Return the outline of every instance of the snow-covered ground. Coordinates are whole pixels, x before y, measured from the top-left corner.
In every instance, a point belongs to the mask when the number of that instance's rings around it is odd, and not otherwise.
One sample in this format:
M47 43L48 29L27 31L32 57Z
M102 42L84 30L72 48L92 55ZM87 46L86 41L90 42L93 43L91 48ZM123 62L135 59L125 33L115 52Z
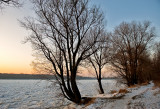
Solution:
M160 88L156 88L154 87L154 83L150 82L150 84L143 86L138 86L134 88L127 88L127 89L129 92L125 94L119 93L117 91L117 94L112 94L111 93L109 97L108 95L110 94L99 95L97 95L95 101L91 104L87 106L85 105L77 105L73 103L72 103L68 106L65 107L65 109L99 109L160 109Z
M57 92L57 87L54 83L53 85L52 82L44 80L0 80L0 109L26 109L30 108L37 109L41 108L42 109L46 108L55 107L56 103L61 104L59 100L59 99L61 100L63 98L59 98L60 91L58 90ZM82 96L90 95L91 96L98 93L97 81L95 80L80 80L76 82L78 82L78 85L82 94ZM112 80L104 80L103 83L106 92L109 92L111 88L112 89L118 89L117 84L116 86L116 81Z
M109 98L109 92L112 90L118 90L121 88L125 88L125 86L121 84L118 84L116 80L104 80L102 81L104 89L106 95L98 95L98 85L96 80L78 80L78 86L83 97L84 96L97 97L93 103L87 106L83 105L79 106L73 103L69 102L61 97L60 96L59 90L57 91L58 86L49 81L41 80L0 80L0 109L47 109L45 108L53 109L57 106L62 105L68 105L66 106L61 106L64 108L69 109L74 108L79 109L83 108L84 109L160 109L160 89L156 88L153 88L154 84L152 83L146 86L141 86L138 88L134 88L126 89L130 92L123 97L124 98L118 99Z
M53 90L52 90L47 86L50 86L50 83L46 81L34 80L0 80L0 109L20 109L37 108L47 108L48 106L52 106L52 104L55 98L54 99L54 94L55 94Z

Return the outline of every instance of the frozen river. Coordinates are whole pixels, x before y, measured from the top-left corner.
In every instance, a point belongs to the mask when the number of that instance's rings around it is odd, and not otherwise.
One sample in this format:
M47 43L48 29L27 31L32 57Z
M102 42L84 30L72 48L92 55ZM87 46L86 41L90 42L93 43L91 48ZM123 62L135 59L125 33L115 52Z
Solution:
M58 90L58 85L53 84L54 82L43 80L0 80L0 109L29 109L27 108L36 109L41 109L53 107L58 103L61 102L57 100L59 100L60 92L62 91ZM98 94L98 85L96 80L78 80L77 83L79 88L82 95L83 96L90 96ZM111 92L109 91L111 90L115 90L121 88L119 87L124 87L119 84L117 84L116 80L102 80L103 85L105 93Z

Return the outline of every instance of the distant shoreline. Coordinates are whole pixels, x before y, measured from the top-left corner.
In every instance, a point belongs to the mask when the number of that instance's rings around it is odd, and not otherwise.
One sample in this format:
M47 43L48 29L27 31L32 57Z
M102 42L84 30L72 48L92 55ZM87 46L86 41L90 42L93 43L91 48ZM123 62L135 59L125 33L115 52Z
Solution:
M54 75L40 74L10 74L0 73L0 79L23 79L27 80L36 79L34 80L39 79L49 80L48 79L50 80L51 79L56 79ZM77 79L80 80L93 79L97 79L94 77L87 77L77 76ZM110 77L108 78L103 78L106 79L116 79L116 77Z
M49 75L35 74L0 74L0 79L54 79L54 75Z

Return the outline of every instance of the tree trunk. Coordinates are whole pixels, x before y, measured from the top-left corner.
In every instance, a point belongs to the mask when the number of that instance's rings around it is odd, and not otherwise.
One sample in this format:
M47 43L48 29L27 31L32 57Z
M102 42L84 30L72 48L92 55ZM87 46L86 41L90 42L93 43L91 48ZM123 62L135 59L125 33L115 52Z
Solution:
M74 95L71 90L66 87L65 81L63 76L62 74L61 79L62 83L60 83L60 87L63 94L66 99L67 97L67 99L72 101L74 97ZM57 81L59 80L57 79L56 77ZM68 77L67 79L69 79ZM68 80L66 81L68 82ZM68 84L70 83L66 83Z
M104 92L101 81L101 78L99 78L98 81L100 90L100 94L104 94Z
M75 74L71 74L71 84L72 90L74 94L75 98L74 96L73 102L77 103L77 104L81 103L81 95L77 86L76 81L76 75Z
M100 90L100 94L104 94L104 92L101 81L101 66L99 66L99 77L97 78L98 80Z

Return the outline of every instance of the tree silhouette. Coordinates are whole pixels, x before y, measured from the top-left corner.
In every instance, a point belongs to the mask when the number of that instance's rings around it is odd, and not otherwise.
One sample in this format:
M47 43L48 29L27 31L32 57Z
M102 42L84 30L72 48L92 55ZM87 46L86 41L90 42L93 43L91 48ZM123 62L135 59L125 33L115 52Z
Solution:
M154 49L155 52L153 56L153 61L152 59L153 63L152 61L153 65L152 67L153 75L153 79L155 80L159 80L160 78L159 74L160 76L160 42L158 43L156 43Z
M126 79L127 83L129 86L135 84L136 84L141 80L144 75L142 75L142 68L144 61L142 58L144 55L145 51L146 51L149 44L155 35L154 32L154 28L152 27L150 27L150 22L147 21L143 23L131 22L133 23L128 23L124 22L120 24L120 25L116 27L113 34L111 34L112 38L113 46L113 51L112 64L116 69L119 75ZM143 76L140 76L141 75Z
M76 103L81 103L81 95L76 82L76 77L78 68L82 61L86 59L96 52L98 48L93 46L98 42L101 30L103 29L103 14L99 10L99 9L94 6L90 8L88 5L88 0L34 0L33 2L35 6L35 11L37 15L37 19L30 18L26 18L25 22L21 22L22 26L29 30L33 33L25 40L32 43L33 49L44 55L52 65L54 71L53 71L59 84L63 94L67 99L72 101Z
M92 56L88 58L88 62L90 63L94 70L96 75L96 77L98 81L100 92L102 95L104 92L101 81L102 79L102 70L107 63L109 63L110 51L110 41L108 36L103 30L101 33L100 41L94 46L99 48Z

